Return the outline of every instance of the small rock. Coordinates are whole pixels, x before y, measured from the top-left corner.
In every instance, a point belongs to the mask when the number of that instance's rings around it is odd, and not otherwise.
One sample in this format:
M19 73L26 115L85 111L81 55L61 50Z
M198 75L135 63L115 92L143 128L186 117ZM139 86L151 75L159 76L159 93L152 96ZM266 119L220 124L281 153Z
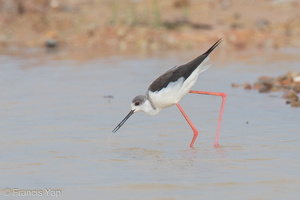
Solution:
M298 99L299 99L297 95L294 91L291 90L289 91L288 92L284 94L283 98L291 100L291 101L294 100L298 101Z
M279 87L273 86L270 90L271 92L275 92L279 91Z
M262 76L257 79L260 81L273 79L270 77L266 76Z
M249 83L245 83L244 85L244 89L247 90L251 90L252 88L252 87Z
M262 84L260 83L256 83L253 85L253 89L258 90L260 90L262 88Z
M300 75L296 75L298 76L293 77L293 81L299 83L300 83Z
M297 93L300 93L300 84L297 84L297 85L293 87L293 91Z
M236 88L244 88L246 90L251 90L252 88L251 84L248 83L240 84L233 83L232 82L231 87Z
M291 81L286 79L287 80L284 80L281 82L282 86L288 86L292 84L292 82Z
M57 47L57 41L53 39L47 39L45 42L46 47L49 48L53 48Z
M266 93L270 92L273 86L272 82L266 82L268 81L264 82L263 81L262 86L259 90L260 93Z
M291 101L290 106L293 107L300 107L300 101Z
M231 87L235 88L239 88L241 86L239 84L233 83L232 82Z

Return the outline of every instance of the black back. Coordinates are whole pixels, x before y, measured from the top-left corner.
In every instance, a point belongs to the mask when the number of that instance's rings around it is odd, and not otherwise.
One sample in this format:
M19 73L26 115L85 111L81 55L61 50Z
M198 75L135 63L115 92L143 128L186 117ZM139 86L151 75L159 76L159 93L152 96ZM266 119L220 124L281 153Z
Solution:
M222 39L219 39L213 46L204 53L188 63L177 67L175 67L169 70L160 76L149 86L148 90L153 92L161 90L163 88L167 87L167 85L171 82L176 82L179 78L183 77L185 81L192 73L205 59L217 46L221 43Z

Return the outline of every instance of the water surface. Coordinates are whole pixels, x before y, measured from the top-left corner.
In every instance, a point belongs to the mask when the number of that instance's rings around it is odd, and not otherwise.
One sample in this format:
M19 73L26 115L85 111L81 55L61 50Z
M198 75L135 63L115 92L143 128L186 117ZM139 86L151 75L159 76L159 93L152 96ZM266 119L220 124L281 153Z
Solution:
M188 148L193 133L175 106L168 108L155 117L148 116L143 113L135 113L116 134L111 134L112 130L129 111L132 98L138 94L143 94L151 82L159 75L173 66L187 62L191 59L191 55L173 54L164 56L142 57L110 57L79 63L75 61L58 61L45 57L31 58L19 56L0 56L0 89L1 93L0 128L1 139L0 146L0 177L1 199L33 199L33 196L22 196L18 193L6 193L7 189L32 190L42 190L42 196L35 195L35 199L51 199L56 198L45 192L45 188L60 191L59 199L218 199L294 199L300 196L300 129L299 118L300 110L288 107L280 97L283 93L259 94L255 91L247 91L231 88L231 83L254 82L258 76L266 74L277 76L289 70L299 70L300 62L296 60L278 60L265 62L265 57L250 58L233 62L225 62L221 59L212 60L213 66L202 74L193 89L207 91L226 92L228 96L222 123L219 148L213 147L218 114L221 101L220 97L190 94L180 103L200 132L194 149Z

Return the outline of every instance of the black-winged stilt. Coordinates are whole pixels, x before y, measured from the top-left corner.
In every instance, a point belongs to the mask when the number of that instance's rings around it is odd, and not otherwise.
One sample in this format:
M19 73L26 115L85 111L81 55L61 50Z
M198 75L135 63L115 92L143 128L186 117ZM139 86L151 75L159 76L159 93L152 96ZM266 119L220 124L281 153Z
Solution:
M178 102L186 95L190 93L212 95L222 96L222 102L219 115L215 141L214 146L217 147L218 143L220 128L226 97L226 93L215 92L195 91L190 89L196 82L200 73L204 71L210 67L210 65L204 65L209 59L209 55L221 42L220 38L213 46L204 53L188 63L180 66L176 66L172 68L157 78L149 87L145 95L139 95L135 97L132 101L131 106L131 110L128 114L115 128L112 132L116 132L126 121L134 112L142 111L150 115L154 115L158 114L161 110L172 105L176 105L192 129L194 134L191 142L190 147L193 147L195 141L198 135L198 131L192 123Z

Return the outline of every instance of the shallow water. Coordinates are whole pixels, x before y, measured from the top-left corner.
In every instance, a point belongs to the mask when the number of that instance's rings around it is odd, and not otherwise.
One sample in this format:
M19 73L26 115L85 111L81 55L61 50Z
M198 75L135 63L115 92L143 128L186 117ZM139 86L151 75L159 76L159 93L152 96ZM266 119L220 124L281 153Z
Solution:
M280 98L283 93L259 94L255 91L247 91L231 88L231 83L254 82L258 76L265 74L276 76L291 70L299 70L300 60L285 60L264 62L264 57L240 60L235 62L212 61L213 65L209 70L203 73L193 89L207 91L226 92L228 96L222 123L219 149L213 146L219 108L221 101L220 97L190 94L180 103L200 132L194 149L188 148L193 133L175 106L166 109L154 117L139 113L134 114L116 134L111 134L112 130L130 110L129 104L135 95L144 93L150 83L159 75L173 66L190 60L191 55L174 54L147 58L112 57L81 63L73 61L55 61L48 57L31 58L18 56L0 56L0 89L1 93L0 130L1 135L0 150L0 177L1 199L50 199L57 197L61 199L225 199L296 199L300 194L300 126L299 119L300 109L294 109L284 104L284 99Z

